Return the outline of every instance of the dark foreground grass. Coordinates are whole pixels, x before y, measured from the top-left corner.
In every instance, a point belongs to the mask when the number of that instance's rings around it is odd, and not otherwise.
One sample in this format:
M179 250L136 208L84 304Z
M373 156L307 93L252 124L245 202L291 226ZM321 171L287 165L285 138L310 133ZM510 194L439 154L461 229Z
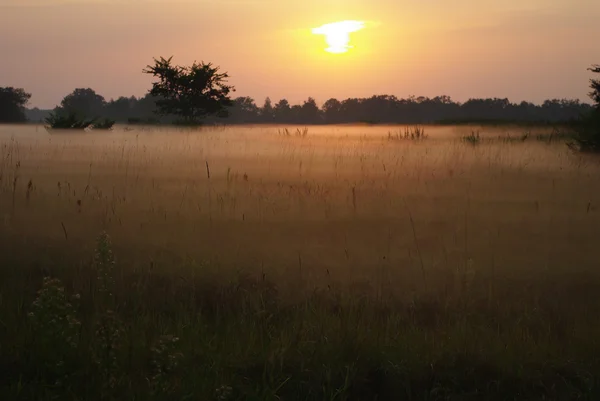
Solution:
M264 273L227 274L201 266L169 267L153 266L132 270L114 263L109 237L101 236L92 263L73 264L52 272L37 266L2 265L0 276L0 400L461 400L600 400L600 338L598 282L574 273L568 280L506 281L498 279L492 291L479 285L453 287L453 291L438 289L402 298L364 285L340 287L332 283L319 290L301 287L295 293L280 291Z

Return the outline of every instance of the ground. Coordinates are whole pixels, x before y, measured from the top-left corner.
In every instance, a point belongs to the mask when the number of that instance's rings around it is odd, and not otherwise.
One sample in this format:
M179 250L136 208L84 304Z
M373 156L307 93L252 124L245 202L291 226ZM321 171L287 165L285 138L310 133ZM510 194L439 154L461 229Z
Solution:
M600 396L599 325L600 253L596 251L600 230L600 159L572 153L549 127L425 127L426 139L404 138L406 127L354 126L294 127L259 126L181 129L155 127L100 133L50 135L40 126L0 126L0 390L11 399L213 399L412 399L417 400L596 399ZM64 323L60 333L76 330L78 340L58 356L48 350L59 349L66 334L57 336L43 321L56 323L58 316L72 316L75 326ZM116 258L114 266L98 257L106 247ZM67 307L36 309L35 305L51 305L50 298ZM99 349L107 351L111 358L94 358ZM43 285L44 276L60 279Z

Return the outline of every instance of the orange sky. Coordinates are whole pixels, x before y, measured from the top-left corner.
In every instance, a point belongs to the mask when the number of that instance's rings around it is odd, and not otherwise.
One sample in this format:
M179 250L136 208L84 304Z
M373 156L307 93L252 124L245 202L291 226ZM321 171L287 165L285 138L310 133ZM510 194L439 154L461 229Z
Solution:
M140 72L155 57L173 55L176 63L187 64L195 60L215 63L230 73L236 96L252 96L260 105L267 95L274 101L284 98L295 104L312 95L320 104L332 96L341 99L379 94L435 96L445 94L462 101L472 97L507 97L514 101L527 100L538 102L548 98L579 98L587 101L589 65L600 62L600 22L600 1L593 0L177 0L0 0L0 86L23 87L33 94L32 105L51 108L76 87L91 87L108 99L122 95L143 95L150 88L150 78ZM311 35L311 29L326 23L347 19L367 21L367 28L352 35L353 50L343 55L325 53L323 36Z

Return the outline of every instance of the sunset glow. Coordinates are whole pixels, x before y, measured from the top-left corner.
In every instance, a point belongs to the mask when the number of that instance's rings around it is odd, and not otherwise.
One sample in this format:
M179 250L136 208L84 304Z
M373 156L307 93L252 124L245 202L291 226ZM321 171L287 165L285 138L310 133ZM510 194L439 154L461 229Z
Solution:
M152 80L140 71L156 56L173 56L181 66L204 60L213 63L229 74L239 96L250 96L260 105L268 95L274 102L281 99L300 104L310 96L320 103L334 97L338 99L373 96L376 92L404 97L411 94L433 97L444 94L463 102L471 98L498 97L542 103L549 98L573 98L588 101L589 65L600 62L597 44L592 38L600 37L600 1L593 0L415 1L367 0L304 1L258 0L201 1L195 0L0 0L0 38L13 38L0 41L0 74L2 85L21 87L32 93L29 106L52 110L73 88L90 87L108 99L124 96L145 96ZM44 66L45 74L37 73L39 66Z
M313 34L324 35L326 43L329 47L325 49L327 52L337 54L346 52L352 47L350 44L350 33L356 32L364 28L364 22L347 20L323 25L312 30Z

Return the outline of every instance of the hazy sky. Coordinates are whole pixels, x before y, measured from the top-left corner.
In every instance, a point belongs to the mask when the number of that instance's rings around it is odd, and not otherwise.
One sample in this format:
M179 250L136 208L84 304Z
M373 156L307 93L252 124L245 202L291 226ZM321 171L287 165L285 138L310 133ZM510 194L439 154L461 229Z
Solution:
M151 78L140 72L156 56L173 56L177 64L188 64L195 60L215 63L230 73L236 96L252 96L260 106L267 95L274 101L284 98L295 104L312 95L320 103L330 98L362 97L377 94L432 96L446 94L461 102L471 97L507 97L513 101L527 100L539 102L547 98L579 98L587 101L589 66L600 61L600 0L96 0L0 0L0 86L20 86L33 94L32 105L51 108L76 87L91 87L108 99L122 95L144 95L150 86ZM326 54L323 36L311 35L311 28L327 23L348 19L367 21L367 28L352 35L353 51L342 55Z

